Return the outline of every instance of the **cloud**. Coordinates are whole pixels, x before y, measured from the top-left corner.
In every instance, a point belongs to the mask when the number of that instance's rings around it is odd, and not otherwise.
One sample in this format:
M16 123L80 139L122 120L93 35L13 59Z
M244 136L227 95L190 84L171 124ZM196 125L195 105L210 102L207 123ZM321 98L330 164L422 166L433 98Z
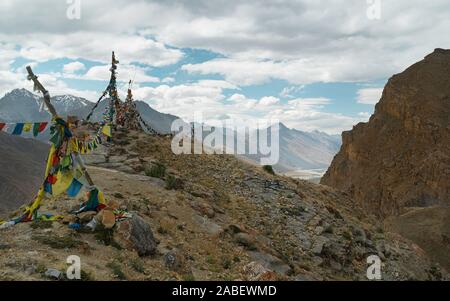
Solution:
M63 71L67 73L71 73L72 74L78 71L81 71L85 69L86 68L84 64L80 62L76 61L77 62L72 62L64 65L63 67Z
M365 88L357 91L357 102L363 104L368 104L373 105L377 103L380 99L383 91L383 88Z
M277 61L246 59L220 58L197 64L185 64L180 68L192 74L211 75L222 75L227 81L240 86L244 86L265 84L274 79L281 79L293 84L302 85L320 82L358 82L369 81L382 75L382 67L379 61L372 61L368 60L359 62L359 69L355 65L355 58L348 57L348 58L337 59L332 56L313 59L301 59Z
M2 33L0 40L24 46L22 55L33 60L45 60L51 58L67 56L76 59L81 57L107 63L109 51L115 49L125 63L138 62L155 66L164 66L178 62L183 56L182 51L166 45L182 48L201 48L219 53L230 59L230 64L244 62L242 69L232 65L230 72L214 67L211 72L226 73L227 78L237 79L239 70L248 75L255 70L255 83L267 82L268 78L281 78L295 84L316 81L342 81L369 80L385 78L415 62L437 47L450 48L450 37L447 33L450 26L450 13L447 0L424 1L416 0L382 1L381 20L375 21L367 17L367 2L359 0L311 1L307 0L297 1L282 0L270 2L258 1L193 0L186 3L179 1L133 1L119 0L112 2L104 0L82 2L82 18L76 21L67 19L66 12L68 5L63 1L39 0L33 1L18 0L3 2L0 8L0 26ZM46 14L37 13L42 7L46 7ZM269 75L274 68L275 74Z
M290 86L283 88L279 95L284 98L293 98L295 97L294 94L298 94L299 93L303 90L305 86L303 85L299 85L301 86Z
M259 101L259 105L266 106L270 106L278 104L280 100L279 98L272 96L264 96L266 97L262 97Z
M131 65L124 65L120 64L119 67L118 78L117 76L118 81L127 82L127 84L130 79L137 83L154 82L160 82L159 78L151 76L145 74L150 70L147 68L143 68ZM96 66L92 67L83 75L78 78L88 80L94 80L109 81L110 77L110 65L103 65L101 66Z
M16 35L5 34L4 31L0 35L0 40L17 46L17 56L34 61L42 62L54 59L65 58L76 60L82 58L88 60L97 62L110 63L112 50L116 51L118 58L122 63L129 64L135 62L157 67L169 65L177 63L183 56L183 52L177 49L169 48L162 43L155 40L134 34L114 34L95 31L83 32L76 32L64 34L42 33L37 32L32 34Z
M363 118L365 118L369 119L371 115L371 113L367 112L359 112L358 115L359 116Z
M332 134L336 134L349 129L357 122L367 120L366 116L349 117L341 114L320 112L322 108L332 102L329 98L299 98L284 102L273 96L265 96L258 99L250 98L240 93L235 93L226 98L224 93L225 85L219 84L212 85L210 81L199 81L194 83L172 86L163 85L156 87L137 87L134 91L135 99L142 99L159 111L176 115L191 122L195 113L201 113L205 119L222 119L226 116L232 118L258 118L268 120L278 120L291 127L309 131L318 129Z
M104 72L110 61L110 52L115 50L121 63L119 76L124 83L131 77L135 66L140 67L136 73L136 94L163 111L175 114L186 114L196 109L202 109L212 116L237 115L277 116L290 126L336 131L350 128L351 124L368 117L362 115L354 117L323 112L323 108L332 100L299 98L302 85L320 82L365 82L384 79L414 63L437 47L450 48L450 13L447 0L424 1L416 0L382 1L381 20L369 20L366 15L367 2L359 0L318 0L236 1L232 0L150 1L107 0L82 1L82 16L80 20L69 20L66 15L67 1L41 0L6 0L0 2L0 49L2 59L0 63L0 92L27 85L22 72L10 66L16 59L27 60L30 64L61 58L67 58L76 61L83 59L101 64L86 71L85 80L107 80L110 72ZM181 68L188 74L184 84L173 85L172 77L162 79L164 85L157 87L142 87L138 83L157 82L157 78L150 75L149 67L168 68L172 72L183 59L187 48L201 49L217 53L219 58L207 61L187 60ZM279 95L266 95L266 100L248 98L239 89L243 86L270 84L272 80L286 81L289 85ZM72 90L64 79L80 77L78 72L67 69L58 74L48 74L52 87L58 91L89 96L94 92L87 90ZM366 88L359 92L357 102L373 104L377 100L375 88ZM193 74L215 79L192 82ZM229 98L227 90L236 90Z

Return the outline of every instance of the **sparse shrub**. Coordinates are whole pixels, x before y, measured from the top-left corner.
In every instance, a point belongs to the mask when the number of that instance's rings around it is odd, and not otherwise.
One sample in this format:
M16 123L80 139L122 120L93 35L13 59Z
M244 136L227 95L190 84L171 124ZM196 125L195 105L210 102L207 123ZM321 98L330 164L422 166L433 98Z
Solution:
M96 239L100 242L107 246L111 246L121 251L122 247L114 240L113 235L114 232L113 229L107 229L100 225L96 231L95 236Z
M80 271L81 281L93 281L94 279L94 278L90 272L86 272L85 270L82 270Z
M58 249L74 248L82 244L82 242L75 239L71 236L67 235L62 237L54 236L34 236L33 239L43 244L50 246L51 248Z
M168 233L167 229L163 228L164 227L159 226L157 230L157 231L159 234L166 235Z
M113 196L119 199L123 199L124 197L121 193L117 192L113 194Z
M270 165L264 165L263 168L263 170L270 174L275 175L275 173L272 166Z
M183 181L179 178L176 177L172 175L168 175L166 179L166 189L171 190L178 190L183 189L184 185Z
M214 193L214 197L217 202L222 203L229 203L230 201L230 197L228 193L226 191L222 190L216 190L212 193Z
M31 228L36 229L46 229L51 228L53 227L52 222L53 221L36 220L34 220L30 225Z
M166 171L166 166L161 163L156 163L153 165L148 169L145 172L146 175L151 177L163 179L165 175Z
M121 280L126 280L127 277L126 276L124 272L123 272L121 267L119 263L115 262L109 262L106 266L111 269L115 277L116 277Z
M187 274L183 275L182 279L184 280L182 281L195 281L195 278L192 273L191 274Z
M211 265L215 265L216 263L216 258L212 255L208 255L206 259L206 262Z
M333 227L330 225L328 225L324 230L323 232L325 233L332 234L333 234Z
M222 265L223 268L226 269L230 269L232 264L232 260L228 257L227 256L223 256L221 261Z
M143 260L137 259L132 259L131 261L130 259L130 264L133 269L137 272L143 274L145 271L144 265L142 261Z
M344 231L342 234L343 237L348 240L352 240L352 236L349 231Z

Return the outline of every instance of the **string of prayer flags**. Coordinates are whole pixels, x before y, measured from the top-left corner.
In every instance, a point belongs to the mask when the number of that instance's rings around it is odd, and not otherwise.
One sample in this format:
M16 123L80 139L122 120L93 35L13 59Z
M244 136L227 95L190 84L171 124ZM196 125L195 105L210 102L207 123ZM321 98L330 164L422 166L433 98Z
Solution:
M24 133L33 133L33 136L36 137L45 130L48 124L48 122L39 122L33 123L29 122L27 123L0 123L0 131L6 131L11 128L13 128L12 135L21 135Z

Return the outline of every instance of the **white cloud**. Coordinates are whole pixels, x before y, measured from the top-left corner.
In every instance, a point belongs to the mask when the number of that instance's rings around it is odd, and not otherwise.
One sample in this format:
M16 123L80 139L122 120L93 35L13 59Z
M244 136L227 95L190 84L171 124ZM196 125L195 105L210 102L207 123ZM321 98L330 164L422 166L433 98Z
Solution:
M76 61L64 65L63 67L63 71L67 73L75 73L75 72L84 70L86 68L84 64L80 62Z
M374 105L375 104L380 100L383 90L383 88L364 88L357 91L357 101L358 103Z
M270 106L275 105L279 103L280 99L272 96L264 96L266 97L262 97L259 101L259 105L266 106Z
M166 77L162 79L162 82L165 83L171 83L175 81L176 80L172 77Z
M359 112L358 115L359 116L363 118L369 119L371 115L369 112Z
M149 70L148 68L143 68L131 65L126 65L120 64L119 66L120 68L118 72L117 79L120 81L129 83L128 82L130 79L137 83L152 82L159 82L159 78L151 76L146 74ZM80 79L91 80L97 80L108 81L110 78L110 65L103 65L101 66L96 66L92 67L83 75L79 77Z
M137 93L162 110L176 114L188 112L200 107L213 116L225 113L275 115L291 126L327 130L350 128L352 123L367 117L362 115L355 118L321 111L327 100L298 99L300 92L287 88L277 96L295 101L273 103L268 108L257 104L262 99L249 99L239 92L227 99L223 93L224 89L238 89L242 86L268 83L273 79L283 80L294 86L320 82L360 82L384 79L417 61L437 47L450 48L450 13L447 0L422 1L416 0L382 1L381 21L371 21L366 17L367 2L359 0L326 0L232 1L221 0L159 1L98 0L82 2L82 18L74 22L66 18L67 5L66 1L38 0L0 1L0 52L0 92L24 85L24 74L11 69L11 62L19 57L38 62L59 58L84 59L99 62L105 66L109 64L111 51L115 50L121 62L119 76L125 83L132 74L125 66L138 65L144 70L136 75L137 82L157 82L143 66L165 66L177 63L183 58L182 48L200 48L220 53L220 58L200 63L186 64L181 68L189 73L207 75L222 75L225 81L204 81L174 86L138 87ZM67 70L62 74L49 74L52 87L61 92L72 91L63 81L65 77L78 76ZM100 67L86 71L86 79L108 79L110 73ZM363 88L356 101L373 104L376 100L376 91ZM90 95L91 91L73 91L73 94ZM163 83L174 83L168 77ZM45 7L45 13L38 13Z
M290 86L283 88L279 95L282 97L287 98L293 98L295 97L294 94L298 94L299 93L303 90L305 86L303 85L299 85L301 86Z
M224 88L219 85L211 85L210 81L207 86L204 82L200 81L195 83L173 86L162 85L157 87L136 87L134 91L135 99L142 99L159 111L176 115L190 122L195 112L201 112L205 119L223 119L223 116L243 118L260 118L270 120L278 120L291 127L309 131L317 129L330 133L336 134L349 129L357 122L366 120L366 116L351 117L340 114L320 112L323 107L332 101L326 98L301 98L293 99L287 102L281 102L277 97L267 96L257 99L249 98L240 93L235 93L227 98L223 92Z
M42 33L36 32L32 34L16 35L6 34L4 30L0 35L0 41L6 41L12 44L19 45L18 55L27 59L41 62L61 58L67 58L75 60L81 58L97 62L110 63L111 57L111 51L115 50L119 61L126 64L137 62L152 66L163 66L176 63L183 57L183 53L179 50L166 47L164 44L155 40L134 34L114 34L95 31L83 32L76 31L76 32L64 34L48 33Z

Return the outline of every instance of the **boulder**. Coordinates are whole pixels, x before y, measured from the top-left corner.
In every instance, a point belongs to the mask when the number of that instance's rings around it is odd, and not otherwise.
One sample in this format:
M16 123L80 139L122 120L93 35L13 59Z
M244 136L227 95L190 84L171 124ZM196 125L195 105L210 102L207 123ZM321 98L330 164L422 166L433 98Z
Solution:
M234 235L234 237L235 241L240 245L244 246L246 249L251 250L255 250L257 249L254 237L246 233L238 233Z
M272 271L268 269L258 262L253 261L243 267L243 273L246 280L251 281L273 281L278 279L277 274Z
M128 249L132 249L136 250L139 256L144 256L153 255L156 253L157 243L152 231L150 225L146 222L139 216L135 213L133 213L132 219L120 222L115 233L115 239L123 248Z
M181 271L184 265L184 256L180 253L182 252L175 250L174 250L167 252L164 256L164 263L166 267L170 270L175 271Z
M280 259L279 258L269 254L262 252L254 251L250 251L249 254L253 261L256 261L269 270L276 272L277 274L286 275L290 273L291 269L291 267L285 263Z

